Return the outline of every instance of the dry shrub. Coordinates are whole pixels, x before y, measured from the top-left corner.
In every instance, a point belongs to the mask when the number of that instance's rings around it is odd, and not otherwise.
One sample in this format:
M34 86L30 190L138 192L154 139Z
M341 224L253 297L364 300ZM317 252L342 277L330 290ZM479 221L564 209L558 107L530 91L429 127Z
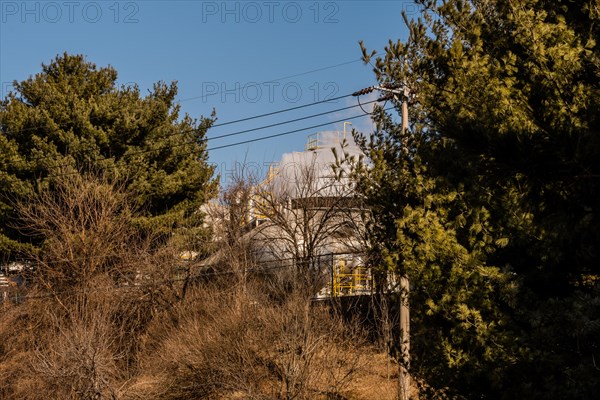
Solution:
M42 292L36 291L29 294L27 301L18 305L6 305L5 313L1 316L0 343L0 377L3 383L0 392L0 398L15 399L46 399L50 393L51 398L72 399L92 399L117 398L117 381L123 377L122 369L117 366L119 352L115 338L119 335L119 330L115 327L113 317L113 306L106 296L88 299L85 303L72 301L66 309Z
M52 189L17 205L23 224L21 228L33 236L44 238L42 250L30 256L35 267L29 292L19 304L5 304L0 320L0 377L4 379L0 393L2 398L35 399L48 397L66 399L118 399L127 389L129 380L137 374L141 338L157 310L170 306L181 292L166 279L176 266L173 255L176 251L154 241L151 232L142 232L132 223L135 213L127 193L101 177L68 175L53 184Z
M66 316L61 313L52 314L54 332L46 332L47 339L38 345L31 358L31 368L43 383L46 389L59 398L90 399L118 399L118 383L122 378L122 372L116 363L119 357L118 340L119 330L113 326L114 305L88 300L85 304L81 301L72 314L77 317Z
M138 398L149 397L168 399L233 398L270 399L274 398L295 399L329 398L344 392L356 367L361 361L362 336L357 330L345 324L326 306L312 304L308 296L298 294L290 297L284 304L274 303L254 288L249 288L242 294L233 288L197 287L178 308L178 317L169 330L162 330L163 341L150 351L144 352L149 356L143 363L146 375L131 387L139 387ZM158 329L164 329L165 324L156 320Z
M365 335L357 322L344 322L340 315L326 302L314 302L304 293L293 293L283 305L268 307L261 316L269 327L268 334L264 339L267 344L264 349L265 358L269 360L278 379L273 381L278 397L286 399L323 397L330 398L339 398L346 390L357 367L362 361L363 351L366 347Z
M39 398L48 394L42 392L40 383L31 369L30 358L34 344L39 340L39 332L45 332L52 324L46 312L48 308L44 303L35 299L27 301L27 307L21 305L17 306L8 302L2 303L2 312L0 316L0 383L0 399L30 399Z
M16 205L21 230L32 236L43 238L42 250L36 257L36 283L49 291L54 292L84 287L99 274L107 274L116 279L127 279L133 272L126 261L130 248L136 248L136 233L131 223L133 212L130 198L122 187L116 186L101 177L73 175L66 175L53 184L51 190L43 190L38 194Z
M204 287L191 290L184 302L178 304L173 313L166 313L155 319L149 332L152 339L147 343L146 358L142 363L145 374L133 384L131 396L135 398L189 399L206 398L220 398L224 394L230 394L240 391L251 397L255 397L258 392L258 384L268 373L255 351L253 333L260 330L251 312L252 305L235 298L232 293L213 288Z

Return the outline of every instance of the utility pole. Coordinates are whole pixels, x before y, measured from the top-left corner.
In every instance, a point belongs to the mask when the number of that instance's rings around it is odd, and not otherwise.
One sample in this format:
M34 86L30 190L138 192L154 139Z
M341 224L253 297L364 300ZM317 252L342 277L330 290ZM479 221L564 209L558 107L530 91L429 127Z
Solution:
M400 346L401 358L399 368L399 398L402 400L408 400L409 396L409 392L410 378L408 373L408 369L410 364L410 316L409 299L410 283L408 278L404 275L400 277L400 299L399 310ZM386 84L376 86L372 86L353 93L353 97L373 92L375 89L386 94L379 100L392 97L397 101L401 101L401 114L402 119L401 124L402 131L404 138L403 143L405 147L408 143L407 136L409 129L408 105L409 91L408 87L405 82L401 88L397 86Z
M408 370L410 363L410 317L409 298L410 284L406 275L400 276L400 288L401 292L400 297L401 301L399 318L401 333L401 349L403 365L400 366L401 392L402 400L408 400L409 387L410 381ZM405 148L407 144L406 137L408 133L408 103L409 91L405 82L403 90L402 103L402 131L405 138ZM405 150L408 151L407 147Z

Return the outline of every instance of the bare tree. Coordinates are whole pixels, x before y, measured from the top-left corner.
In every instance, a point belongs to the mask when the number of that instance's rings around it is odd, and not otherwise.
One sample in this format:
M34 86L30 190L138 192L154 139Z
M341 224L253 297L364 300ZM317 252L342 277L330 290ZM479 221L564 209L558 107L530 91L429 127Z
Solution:
M257 266L256 251L252 237L255 226L251 210L251 204L255 188L255 178L246 172L243 167L238 174L233 176L231 182L220 194L216 200L207 204L204 208L213 230L212 255L202 262L203 266L209 271L217 272L213 280L219 279L219 274L225 274L227 285L239 291L241 295L239 299L244 298L248 282L252 277L251 272L255 271Z
M358 222L357 215L360 210L360 206L347 184L335 178L330 165L320 165L314 157L308 162L287 165L275 175L258 186L255 196L254 206L256 213L263 218L263 222L257 230L254 238L264 250L263 258L274 260L286 260L291 264L294 281L314 290L318 285L322 285L323 265L330 265L332 253L352 251L355 244L355 226Z

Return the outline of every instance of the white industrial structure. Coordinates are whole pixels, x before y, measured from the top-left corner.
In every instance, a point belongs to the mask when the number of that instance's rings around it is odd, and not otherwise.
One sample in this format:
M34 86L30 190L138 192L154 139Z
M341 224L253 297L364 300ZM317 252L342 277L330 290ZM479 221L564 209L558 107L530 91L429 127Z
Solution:
M344 154L358 158L362 154L350 136L343 132L328 131L310 135L304 151L284 154L280 162L271 165L264 179L252 187L251 194L240 200L244 205L235 212L244 214L240 221L245 227L242 240L247 241L256 252L256 262L265 269L285 269L296 273L309 272L320 278L321 288L314 294L318 298L372 294L375 290L373 277L364 257L365 249L364 235L366 211L352 189L350 181L333 168L337 156ZM205 265L216 263L220 257L218 253L206 260ZM216 227L219 221L212 220ZM221 214L224 219L229 217Z

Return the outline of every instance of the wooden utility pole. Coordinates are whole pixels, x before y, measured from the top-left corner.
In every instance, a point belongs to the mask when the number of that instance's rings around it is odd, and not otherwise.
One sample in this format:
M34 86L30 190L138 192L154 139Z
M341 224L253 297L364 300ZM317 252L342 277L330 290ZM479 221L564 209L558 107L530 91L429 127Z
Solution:
M402 400L408 400L409 396L410 378L408 371L410 363L410 318L409 299L410 283L408 278L404 275L400 277L400 298L399 311L400 347L399 384L398 398ZM401 101L401 108L402 118L401 127L404 138L403 145L407 147L408 143L407 135L409 132L408 99L410 94L407 86L405 82L401 90L396 86L388 85L372 86L353 93L354 97L369 93L375 90L385 93L384 98L392 96L397 101ZM406 147L404 150L409 151Z
M402 400L408 400L410 380L408 372L408 368L410 363L410 318L409 299L410 283L406 276L400 278L400 303L399 321L401 333L401 355L403 365L400 366L401 391L401 396ZM409 93L407 85L404 84L402 100L402 129L403 135L408 135L408 101Z

